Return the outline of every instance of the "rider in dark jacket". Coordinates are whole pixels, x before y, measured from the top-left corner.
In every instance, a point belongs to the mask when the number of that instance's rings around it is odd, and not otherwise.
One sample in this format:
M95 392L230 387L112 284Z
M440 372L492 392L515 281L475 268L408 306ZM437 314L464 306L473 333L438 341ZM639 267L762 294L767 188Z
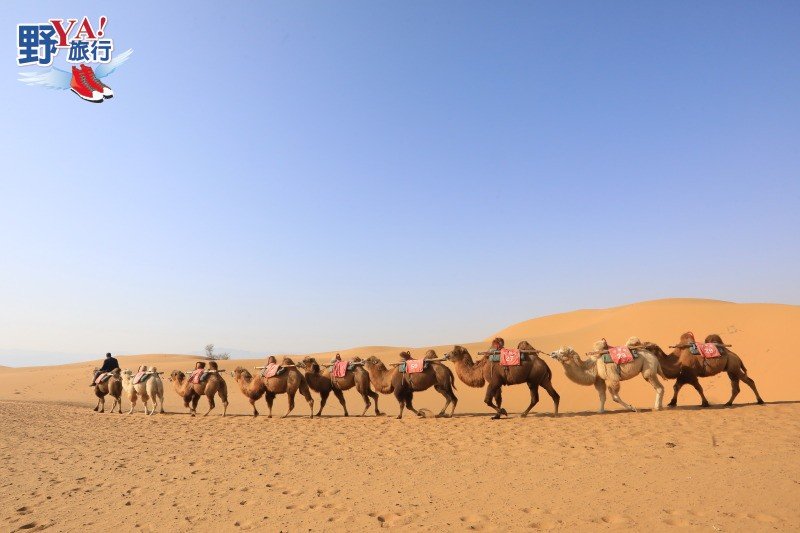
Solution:
M111 353L107 353L102 365L99 370L95 371L94 376L92 382L90 386L95 386L95 382L98 376L103 373L110 372L116 369L120 369L118 362L116 358L112 357Z

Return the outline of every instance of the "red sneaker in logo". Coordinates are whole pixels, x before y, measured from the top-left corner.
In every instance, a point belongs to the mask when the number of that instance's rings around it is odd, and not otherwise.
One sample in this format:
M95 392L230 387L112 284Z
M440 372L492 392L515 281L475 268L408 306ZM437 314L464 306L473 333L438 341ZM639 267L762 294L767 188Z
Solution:
M80 68L92 90L99 92L103 95L104 98L113 98L114 94L110 87L100 82L92 68L84 63Z
M87 101L95 103L100 103L104 100L102 93L95 90L89 85L86 77L81 70L73 66L72 69L72 78L70 84L71 90L78 96Z

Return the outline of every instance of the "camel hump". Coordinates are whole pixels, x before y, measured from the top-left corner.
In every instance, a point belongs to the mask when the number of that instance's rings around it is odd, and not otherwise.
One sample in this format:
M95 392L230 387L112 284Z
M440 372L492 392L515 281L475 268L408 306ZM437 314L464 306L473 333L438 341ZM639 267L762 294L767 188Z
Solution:
M720 335L716 334L711 334L706 337L704 342L707 343L711 343L724 344L723 340L722 340Z

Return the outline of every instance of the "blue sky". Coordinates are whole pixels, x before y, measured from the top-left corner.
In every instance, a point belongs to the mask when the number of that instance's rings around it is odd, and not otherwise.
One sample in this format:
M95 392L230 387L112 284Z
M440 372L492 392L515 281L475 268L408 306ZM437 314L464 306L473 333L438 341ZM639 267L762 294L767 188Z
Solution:
M0 5L7 46L1 80L0 245L0 365L68 360L107 352L195 352L209 342L245 352L299 352L375 344L418 345L476 340L519 320L578 308L606 307L647 299L682 296L800 304L800 36L800 4L793 2L352 2L116 3L15 1ZM107 31L118 51L134 48L132 59L107 79L117 97L98 106L84 103L70 93L25 86L17 80L15 24L82 16L109 16Z

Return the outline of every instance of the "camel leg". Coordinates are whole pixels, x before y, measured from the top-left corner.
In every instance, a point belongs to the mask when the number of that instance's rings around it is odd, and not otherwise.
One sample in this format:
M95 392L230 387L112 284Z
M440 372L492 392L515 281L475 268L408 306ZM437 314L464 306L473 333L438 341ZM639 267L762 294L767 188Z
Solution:
M674 394L667 407L676 407L677 405L678 394L680 390L686 382L683 379L680 375L677 378L673 387Z
M209 406L208 411L202 416L208 416L208 415L215 407L214 393L208 393L210 394L206 394L208 401Z
M370 397L366 391L362 389L358 391L361 395L364 403L364 409L361 415L360 416L364 417L366 413L371 405Z
M287 391L288 403L288 410L284 416L281 418L286 418L291 413L294 408L295 404L295 392L297 391Z
M117 407L118 401L116 397L112 397L113 399L112 407L111 408L109 412L112 413L113 413L116 407Z
M731 382L731 395L729 400L724 404L727 406L731 406L738 395L740 391L739 378L739 370L728 372L728 375Z
M538 403L539 399L538 384L534 383L528 382L531 398L529 405L525 411L519 415L523 418L526 417L533 407Z
M448 406L452 403L451 396L450 398L451 393L446 390L444 386L437 385L434 386L435 390L441 394L447 400L440 412L438 413L437 417L444 417Z
M747 375L746 370L742 369L741 380L751 388L755 395L758 404L764 404L764 400L761 397L756 387L754 380Z
M502 406L503 399L502 398L502 387L499 387L495 395L494 400L497 408L502 416L507 416L507 412Z
M406 400L405 402L406 406L409 410L415 414L420 417L423 416L420 412L413 407L413 390L409 390L406 395Z
M268 418L272 418L272 409L275 396L274 393L268 392L265 394L265 398L268 408Z
M630 404L624 402L619 395L620 386L618 382L613 382L607 386L608 390L611 394L614 401L629 410L635 412L637 412L636 408Z
M118 407L118 414L122 414L122 404L121 397L117 398L114 399L116 400Z
M105 412L104 411L105 398L103 397L99 399L98 404L98 405L100 408L99 412L101 413Z
M325 392L320 392L320 406L317 415L319 418L322 414L322 412L327 401L330 391L323 391Z
M309 405L310 411L310 418L314 418L314 401L309 388L306 382L302 381L299 388L300 393L305 399Z
M605 412L606 394L606 387L603 381L599 379L595 381L594 386L598 394L599 400L599 406L598 413L602 414Z
M654 410L662 410L662 405L664 392L664 388L657 376L653 374L647 381L652 385L656 392L655 404L654 405Z
M164 414L165 413L164 406L164 399L163 392L160 396L159 394L159 406L160 410L159 411L160 414Z
M488 387L486 392L484 402L491 408L495 410L495 414L491 419L499 419L503 413L500 407L497 406L492 400L500 395L500 386L498 385L494 387L496 388Z
M255 403L255 399L251 398L250 397L249 401L253 409L253 416L255 417L259 416Z
M560 400L560 396L554 388L550 379L548 379L540 385L546 390L551 397L554 403L554 412L553 416L556 417L558 416L558 409Z
M707 407L710 405L707 399L704 394L702 387L699 382L699 379L695 376L694 380L689 382L697 391L701 398L701 407Z
M395 388L394 393L395 397L399 404L400 410L398 416L396 417L398 420L402 418L405 406L405 392L400 388Z
M344 397L342 391L337 388L332 391L341 405L344 411L344 415L345 417L349 416L349 414L347 410L345 398Z
M375 416L381 416L385 413L380 412L378 406L378 402L379 394L371 390L368 390L367 395L374 401L375 411Z

